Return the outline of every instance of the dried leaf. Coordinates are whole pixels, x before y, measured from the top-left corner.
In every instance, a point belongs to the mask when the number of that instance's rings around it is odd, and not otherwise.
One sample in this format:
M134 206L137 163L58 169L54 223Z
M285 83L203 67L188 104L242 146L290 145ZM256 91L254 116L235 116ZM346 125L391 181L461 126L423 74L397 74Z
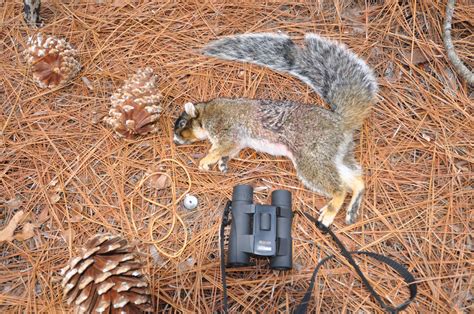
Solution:
M17 209L22 205L22 201L17 195L15 198L11 199L5 203L7 207L8 208L12 210Z
M71 216L69 221L73 223L76 223L82 221L84 217L82 214L83 210L83 206L81 204L77 203L73 204L72 204L69 213L70 211Z
M59 185L55 186L52 190L52 191L59 192L63 192L63 189L61 185Z
M73 229L72 228L68 228L70 229L65 230L62 235L63 238L66 243L70 243L74 238L75 237L75 233Z
M69 221L73 223L76 223L82 221L83 217L84 216L78 215L75 215L71 216L71 217Z
M386 62L386 68L384 73L384 77L390 82L394 82L399 81L402 75L402 73L400 69L391 61L387 61L389 62Z
M93 91L94 89L94 88L91 82L88 78L83 76L82 79L82 80L87 87L89 89Z
M83 209L83 205L82 205L79 203L74 203L69 206L71 206L70 208L70 212L82 213Z
M178 271L182 272L190 269L193 268L196 262L194 258L192 256L184 261L180 263L179 263L177 267Z
M13 236L15 229L16 229L19 222L20 222L24 215L24 211L22 210L16 213L4 229L0 231L0 243L4 241L11 241L15 238Z
M41 235L46 239L53 239L55 240L59 238L60 237L56 235L51 233L52 232L42 231L41 230Z
M367 31L367 26L365 20L365 16L364 12L365 8L363 7L355 6L357 7L349 8L343 11L341 15L342 19L346 21L348 26L352 26L352 33L363 33Z
M31 238L35 235L34 231L35 225L31 223L25 223L25 224L22 229L21 233L16 234L14 237L14 239L21 241L23 241Z
M97 111L94 111L92 112L91 123L95 125L102 121L103 115L98 113Z
M51 203L52 204L53 204L57 203L60 199L61 198L59 193L52 193L49 195L49 199Z
M164 189L170 186L171 184L171 182L167 175L162 174L160 175L156 174L158 175L152 175L149 180L150 184L150 186L154 188L159 190Z
M342 19L358 23L364 23L365 21L365 17L364 12L365 8L361 6L355 6L353 7L344 9L341 15Z
M414 65L416 65L424 63L428 61L429 60L422 50L418 48L414 48L412 54L411 50L403 52L404 60L406 64L410 63Z
M49 209L46 207L44 207L38 215L36 221L40 224L44 223L45 222L49 219Z
M152 258L155 265L162 266L166 264L166 262L158 251L154 245L149 245L150 250L150 254Z
M459 161L455 163L456 168L457 168L462 171L467 171L465 172L469 171L469 166L468 168L469 163L467 161L463 160L461 161Z

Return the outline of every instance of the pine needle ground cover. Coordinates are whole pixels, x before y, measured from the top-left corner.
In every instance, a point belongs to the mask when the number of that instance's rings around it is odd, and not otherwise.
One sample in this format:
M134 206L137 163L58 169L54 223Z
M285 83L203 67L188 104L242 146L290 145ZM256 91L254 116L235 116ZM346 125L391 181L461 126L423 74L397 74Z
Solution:
M405 264L418 278L419 296L406 312L470 312L473 296L473 143L473 91L459 78L447 60L442 38L445 1L310 1L306 3L216 2L185 1L181 2L125 1L49 1L43 1L41 15L44 21L42 32L67 39L77 49L83 69L67 86L44 90L36 86L22 55L29 36L36 33L23 22L21 1L4 1L0 8L0 105L0 227L3 231L0 246L0 307L3 312L51 313L68 311L61 288L61 270L94 233L115 233L133 242L144 255L143 271L149 280L155 311L211 313L222 309L219 262L218 231L222 210L235 184L253 184L258 202L266 204L273 189L288 189L293 193L294 208L316 214L327 200L310 192L297 179L291 161L246 150L229 163L229 173L198 171L198 163L210 146L207 142L177 148L173 143L172 126L184 103L223 97L287 99L324 106L318 96L298 80L255 66L215 60L201 56L198 50L207 42L224 35L246 32L286 32L299 39L309 31L346 43L374 68L380 88L379 101L358 135L357 155L364 169L367 188L360 219L348 227L341 212L332 226L349 249L364 249L387 255ZM266 260L257 260L255 266L231 270L228 279L231 312L289 312L302 297L317 260L337 251L335 244L301 216L294 217L294 270L286 272L269 271ZM131 140L120 138L102 121L111 107L110 97L139 67L154 69L162 96L158 132ZM382 312L340 255L339 262L332 262L321 271L309 309L322 312ZM467 1L458 1L453 18L453 43L461 59L473 69L473 6ZM390 270L362 256L358 261L380 294L398 304L409 295L405 286ZM186 210L181 201L189 192L200 200L197 209Z

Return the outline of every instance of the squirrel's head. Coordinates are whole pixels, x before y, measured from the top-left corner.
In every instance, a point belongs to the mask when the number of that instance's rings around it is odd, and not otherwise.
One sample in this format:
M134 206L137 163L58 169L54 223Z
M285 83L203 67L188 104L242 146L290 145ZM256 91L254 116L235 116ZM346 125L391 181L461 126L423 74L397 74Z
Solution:
M184 111L179 117L176 121L174 127L174 142L179 145L184 144L189 144L198 141L207 139L207 132L203 128L200 121L199 112L194 104L190 103L186 103L184 106Z

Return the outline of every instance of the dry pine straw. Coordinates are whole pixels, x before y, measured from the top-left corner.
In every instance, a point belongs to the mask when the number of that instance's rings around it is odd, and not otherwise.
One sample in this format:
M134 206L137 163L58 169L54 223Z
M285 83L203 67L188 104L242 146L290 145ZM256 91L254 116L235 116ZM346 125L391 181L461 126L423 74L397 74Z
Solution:
M178 148L172 144L172 123L186 101L206 100L217 96L286 99L324 105L308 87L294 79L254 66L218 61L200 56L196 49L218 36L244 32L285 31L301 39L304 33L312 31L347 43L375 69L380 83L380 100L360 132L357 155L365 169L367 189L360 220L348 227L340 213L333 226L348 248L369 250L391 256L404 263L419 278L419 296L407 312L468 312L473 299L472 233L473 118L472 91L461 81L447 61L441 38L445 1L318 1L306 4L255 3L248 1L202 3L198 1L181 2L113 1L113 5L99 4L106 1L43 1L44 32L66 38L79 49L84 69L70 85L56 90L38 90L20 56L28 34L34 33L22 22L20 2L4 1L0 9L0 63L3 71L0 80L0 202L0 225L5 226L19 209L28 213L16 232L29 221L36 225L32 239L0 243L0 305L2 312L60 312L68 310L63 303L58 271L84 242L96 232L115 232L140 243L158 310L208 313L222 309L217 236L221 210L234 185L248 183L258 188L257 201L268 202L272 189L289 188L294 196L294 208L315 212L326 200L304 188L288 160L246 150L230 164L229 174L198 172L197 163L209 147L208 142ZM265 260L258 260L256 266L230 271L229 290L232 312L264 312L289 311L301 298L317 260L337 250L332 242L301 216L294 218L294 269L289 272L270 271ZM164 99L160 133L129 142L117 138L99 121L108 112L110 94L138 67L151 66L158 72ZM189 245L178 258L167 258L147 244L150 216L163 215L156 226L156 238L166 234L172 218L170 188L158 190L145 183L140 192L169 207L164 209L143 201L133 190L147 171L167 171L178 194L187 190L186 173L173 162L157 163L167 157L185 165L192 179L191 191L201 201L197 210L176 209L185 222L187 231L178 225L160 247L170 253L180 248L185 230L189 234ZM310 309L325 312L358 311L381 312L350 268L341 261L332 263L321 272ZM468 1L458 1L453 20L453 40L459 56L471 69L474 65L472 20L474 8ZM397 304L408 296L404 285L387 269L361 257L360 262L379 292ZM136 206L130 218L130 198ZM130 219L137 223L137 231L130 224Z

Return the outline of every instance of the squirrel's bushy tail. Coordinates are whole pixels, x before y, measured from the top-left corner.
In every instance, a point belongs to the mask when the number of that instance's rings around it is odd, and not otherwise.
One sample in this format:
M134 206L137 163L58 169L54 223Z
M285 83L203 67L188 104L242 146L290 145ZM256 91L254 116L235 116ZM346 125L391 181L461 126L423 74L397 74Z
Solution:
M366 63L343 45L321 37L315 34L305 34L305 47L298 47L287 35L271 33L255 33L226 37L212 42L204 47L203 54L229 60L236 60L258 64L275 70L292 74L311 86L324 100L330 104L331 108L342 116L344 130L352 130L360 127L374 101L377 90L377 85L373 73Z

